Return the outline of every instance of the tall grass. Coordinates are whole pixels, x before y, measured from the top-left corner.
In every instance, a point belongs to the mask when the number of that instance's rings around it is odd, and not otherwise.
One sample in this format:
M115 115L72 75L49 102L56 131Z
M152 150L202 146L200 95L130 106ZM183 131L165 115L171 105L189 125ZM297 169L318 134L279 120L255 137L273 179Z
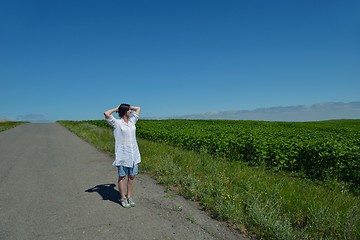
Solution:
M184 150L159 143L138 139L138 142L142 157L141 170L152 175L161 183L189 199L196 201L215 218L226 221L234 227L245 233L255 233L260 239L360 239L360 199L356 196L338 191L332 191L309 180L293 178L285 174L268 172L260 168L249 167L237 162L227 161L221 158L215 159L205 152L198 153ZM65 126L100 149L113 154L114 145L111 130L95 126L87 122L60 122Z

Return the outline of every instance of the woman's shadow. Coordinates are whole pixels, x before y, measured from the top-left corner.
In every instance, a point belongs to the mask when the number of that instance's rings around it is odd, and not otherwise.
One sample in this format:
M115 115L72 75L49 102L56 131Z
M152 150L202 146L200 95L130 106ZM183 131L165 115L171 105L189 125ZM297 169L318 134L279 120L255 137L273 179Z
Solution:
M117 204L121 204L119 202L119 192L113 187L117 187L116 186L115 184L102 184L86 190L85 192L91 193L93 192L97 192L103 199L104 200L108 200L113 202Z

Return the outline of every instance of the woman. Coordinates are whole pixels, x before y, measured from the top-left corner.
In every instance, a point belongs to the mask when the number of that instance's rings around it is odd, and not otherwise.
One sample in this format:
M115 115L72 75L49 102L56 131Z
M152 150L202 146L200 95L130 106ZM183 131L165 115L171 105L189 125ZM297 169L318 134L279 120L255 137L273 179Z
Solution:
M115 108L111 109L104 112L106 120L113 128L113 132L115 140L115 160L112 164L118 168L118 186L120 194L120 203L124 208L135 207L135 204L132 198L132 193L135 181L135 177L138 173L138 165L141 161L140 154L136 139L136 129L135 125L140 115L140 107L132 106L128 104L122 104ZM120 119L116 119L111 114L115 112L118 112ZM126 176L128 176L127 183L126 182ZM125 189L127 190L125 195Z

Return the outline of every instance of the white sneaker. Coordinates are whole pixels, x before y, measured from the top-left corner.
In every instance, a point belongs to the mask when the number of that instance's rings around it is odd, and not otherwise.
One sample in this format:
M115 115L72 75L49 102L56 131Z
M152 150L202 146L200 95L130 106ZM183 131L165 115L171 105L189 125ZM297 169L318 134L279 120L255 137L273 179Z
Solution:
M131 197L127 199L128 204L132 207L135 207L135 203Z
M131 207L127 200L128 199L122 199L124 200L120 200L120 203L122 207L126 208L130 208Z

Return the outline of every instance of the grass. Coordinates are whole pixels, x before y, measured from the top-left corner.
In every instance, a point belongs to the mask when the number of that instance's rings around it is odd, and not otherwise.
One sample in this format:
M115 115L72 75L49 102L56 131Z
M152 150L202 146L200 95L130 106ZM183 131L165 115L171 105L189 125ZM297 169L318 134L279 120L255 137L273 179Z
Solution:
M167 188L176 189L178 193L189 199L196 201L215 218L227 222L244 233L255 234L262 239L360 239L360 197L345 192L335 191L305 179L294 178L286 174L269 172L261 168L248 167L240 162L234 162L214 158L205 152L198 153L184 150L159 143L138 139L138 142L142 157L141 171L150 174L160 183L164 184ZM110 129L97 127L85 122L60 122L65 126L100 149L113 155L114 147L114 141Z
M26 123L27 122L18 122L4 121L0 121L0 132L3 131L7 130L14 127L18 126L18 125Z

